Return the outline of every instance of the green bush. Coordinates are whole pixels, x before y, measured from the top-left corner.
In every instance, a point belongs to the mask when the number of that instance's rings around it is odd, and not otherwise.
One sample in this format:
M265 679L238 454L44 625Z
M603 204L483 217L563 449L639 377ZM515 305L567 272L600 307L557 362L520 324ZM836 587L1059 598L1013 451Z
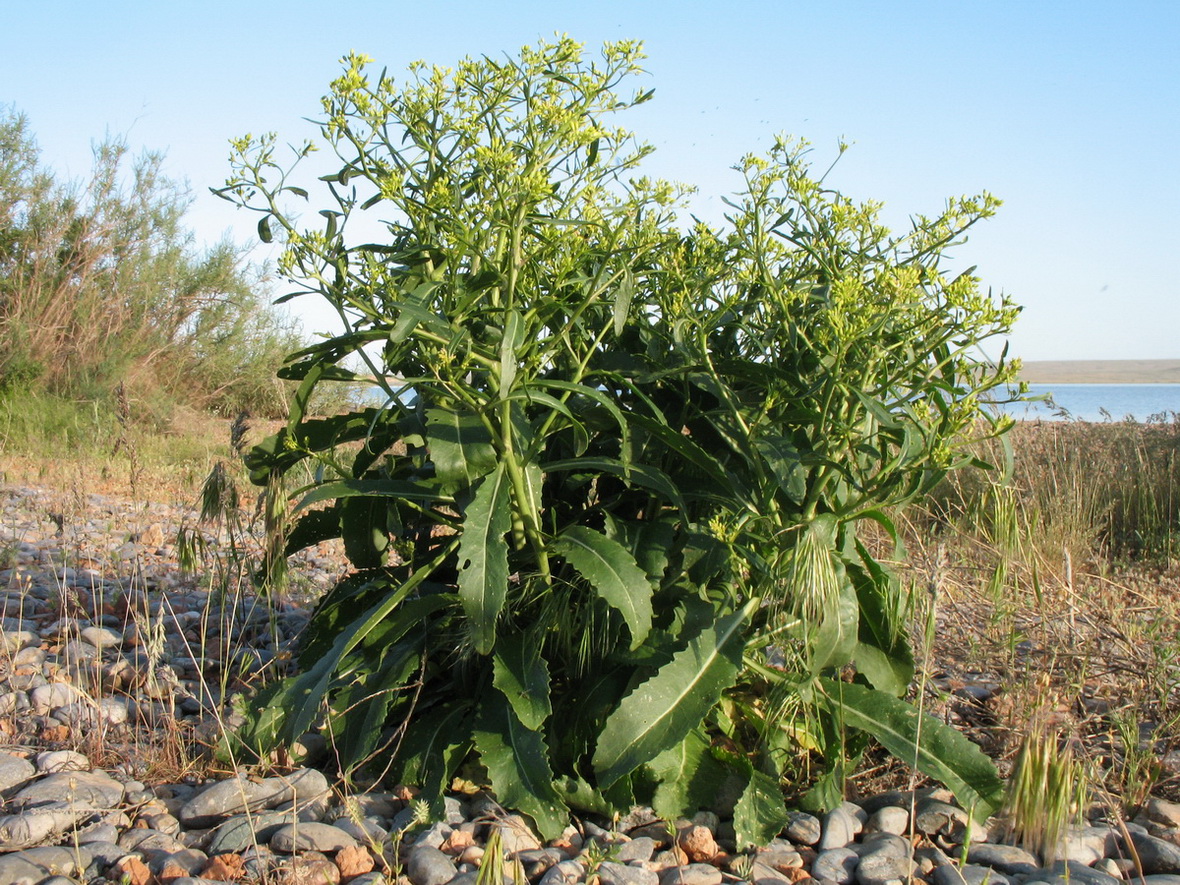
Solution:
M235 176L221 194L257 211L260 237L286 242L281 268L304 292L326 298L341 314L343 333L291 356L281 374L301 384L289 426L249 454L253 480L263 484L310 459L319 478L298 493L289 549L340 536L356 569L320 603L300 655L301 673L271 688L238 741L259 750L317 728L332 736L346 777L372 770L423 785L436 801L457 770L490 783L501 802L530 814L547 837L564 827L567 807L608 813L644 800L669 817L715 803L731 805L740 842L762 841L783 825L782 781L801 754L828 755L834 773L811 794L817 805L838 801L840 763L872 734L894 753L946 782L979 814L994 808L1001 789L989 762L970 742L899 701L912 676L903 590L856 536L863 519L893 530L885 510L912 501L969 458L959 454L971 432L993 433L979 402L1011 379L1013 367L980 359L976 344L1008 330L1017 309L980 292L970 272L948 279L939 268L945 251L998 205L990 196L955 200L899 237L882 227L874 204L857 205L810 175L803 145L778 140L768 155L741 160L746 185L723 228L678 225L681 189L635 172L648 150L609 118L652 97L617 91L640 68L637 43L612 43L592 62L568 39L503 60L464 60L452 71L416 65L404 86L352 55L324 101L321 134L337 159L318 180L297 175L316 147L309 141L286 166L272 136L236 142ZM381 402L331 419L308 419L301 406L321 384L365 380ZM325 203L315 228L299 226L289 205Z

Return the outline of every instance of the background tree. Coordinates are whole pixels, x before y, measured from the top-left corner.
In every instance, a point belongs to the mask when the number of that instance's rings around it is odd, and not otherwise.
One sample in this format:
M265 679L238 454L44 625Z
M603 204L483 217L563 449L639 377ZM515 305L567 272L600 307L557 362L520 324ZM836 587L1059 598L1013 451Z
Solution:
M267 304L262 274L246 262L244 249L225 240L207 249L198 248L183 221L191 200L186 188L162 174L163 155L151 152L130 160L125 143L111 139L96 147L93 171L84 182L61 182L43 166L26 118L10 109L0 114L0 388L39 390L84 399L105 398L122 381L140 398L184 403L228 414L245 409L272 416L285 413L286 391L272 376L283 354L301 343L292 325Z

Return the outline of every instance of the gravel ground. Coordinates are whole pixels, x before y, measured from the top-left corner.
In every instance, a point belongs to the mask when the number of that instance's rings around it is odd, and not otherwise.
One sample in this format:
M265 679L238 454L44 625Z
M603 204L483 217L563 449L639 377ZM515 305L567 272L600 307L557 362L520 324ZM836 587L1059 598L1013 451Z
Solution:
M767 846L739 851L731 823L705 811L690 820L660 821L641 807L619 822L576 820L558 840L544 845L525 821L484 794L448 796L444 822L423 821L412 790L401 787L346 797L315 768L219 772L196 751L220 734L228 700L267 667L283 667L310 613L306 602L340 575L345 566L337 548L307 551L293 566L299 591L272 605L235 591L228 531L199 525L196 513L183 507L135 504L113 496L66 495L6 485L0 492L0 885L71 882L192 885L200 882L475 884L491 834L498 833L505 853L504 881L552 885L719 885L724 882L892 885L910 881L960 885L1048 882L1107 885L1136 877L1136 855L1150 885L1180 885L1180 806L1154 799L1136 822L1093 821L1068 833L1052 864L1022 849L993 842L999 827L972 826L946 791L880 792L819 817L793 811L789 826ZM210 554L218 592L181 569L177 539L182 529Z

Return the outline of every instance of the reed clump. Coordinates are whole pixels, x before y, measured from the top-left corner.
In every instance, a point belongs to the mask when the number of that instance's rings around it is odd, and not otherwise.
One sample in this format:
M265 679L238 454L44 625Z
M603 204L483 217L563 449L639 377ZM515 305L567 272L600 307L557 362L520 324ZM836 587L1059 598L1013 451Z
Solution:
M1098 766L1098 782L1132 810L1154 792L1172 799L1180 795L1180 615L1177 540L1180 527L1180 415L1172 413L1142 421L1085 422L1070 420L1019 422L1008 437L1009 452L992 440L976 453L993 464L1010 466L1009 474L954 475L935 491L927 508L905 525L911 583L927 590L938 615L931 640L923 650L932 708L968 731L1007 771L1020 773L1017 757L1030 735L1030 722L1050 722L1054 732L1073 734ZM1056 700L1046 711L1044 699L1048 686Z

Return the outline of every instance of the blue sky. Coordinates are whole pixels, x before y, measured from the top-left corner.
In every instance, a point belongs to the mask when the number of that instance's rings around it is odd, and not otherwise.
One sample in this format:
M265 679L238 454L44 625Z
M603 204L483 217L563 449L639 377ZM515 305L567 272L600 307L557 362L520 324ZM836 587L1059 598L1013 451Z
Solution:
M1027 359L1180 358L1180 294L1173 269L1180 232L1180 3L1169 0L991 2L730 2L512 2L341 0L334 2L67 2L7 3L0 67L0 102L27 114L46 163L63 176L80 177L89 170L91 145L107 133L125 136L132 149L165 150L169 175L188 181L196 198L189 224L209 243L228 231L241 242L253 239L253 221L207 193L228 175L228 138L272 129L295 142L315 134L309 123L344 53L357 49L398 73L414 58L447 65L463 55L499 55L562 31L594 49L606 39L643 39L655 100L619 120L658 148L648 171L700 187L698 211L714 217L737 182L729 169L743 153L764 149L778 131L807 138L815 145L817 166L833 154L841 136L854 143L829 181L852 196L885 200L888 218L902 226L910 213L934 213L948 196L989 190L1006 201L998 216L982 225L954 255L956 268L976 265L985 283L1026 306L1012 340L1012 352ZM325 325L326 313L294 302L312 331Z

